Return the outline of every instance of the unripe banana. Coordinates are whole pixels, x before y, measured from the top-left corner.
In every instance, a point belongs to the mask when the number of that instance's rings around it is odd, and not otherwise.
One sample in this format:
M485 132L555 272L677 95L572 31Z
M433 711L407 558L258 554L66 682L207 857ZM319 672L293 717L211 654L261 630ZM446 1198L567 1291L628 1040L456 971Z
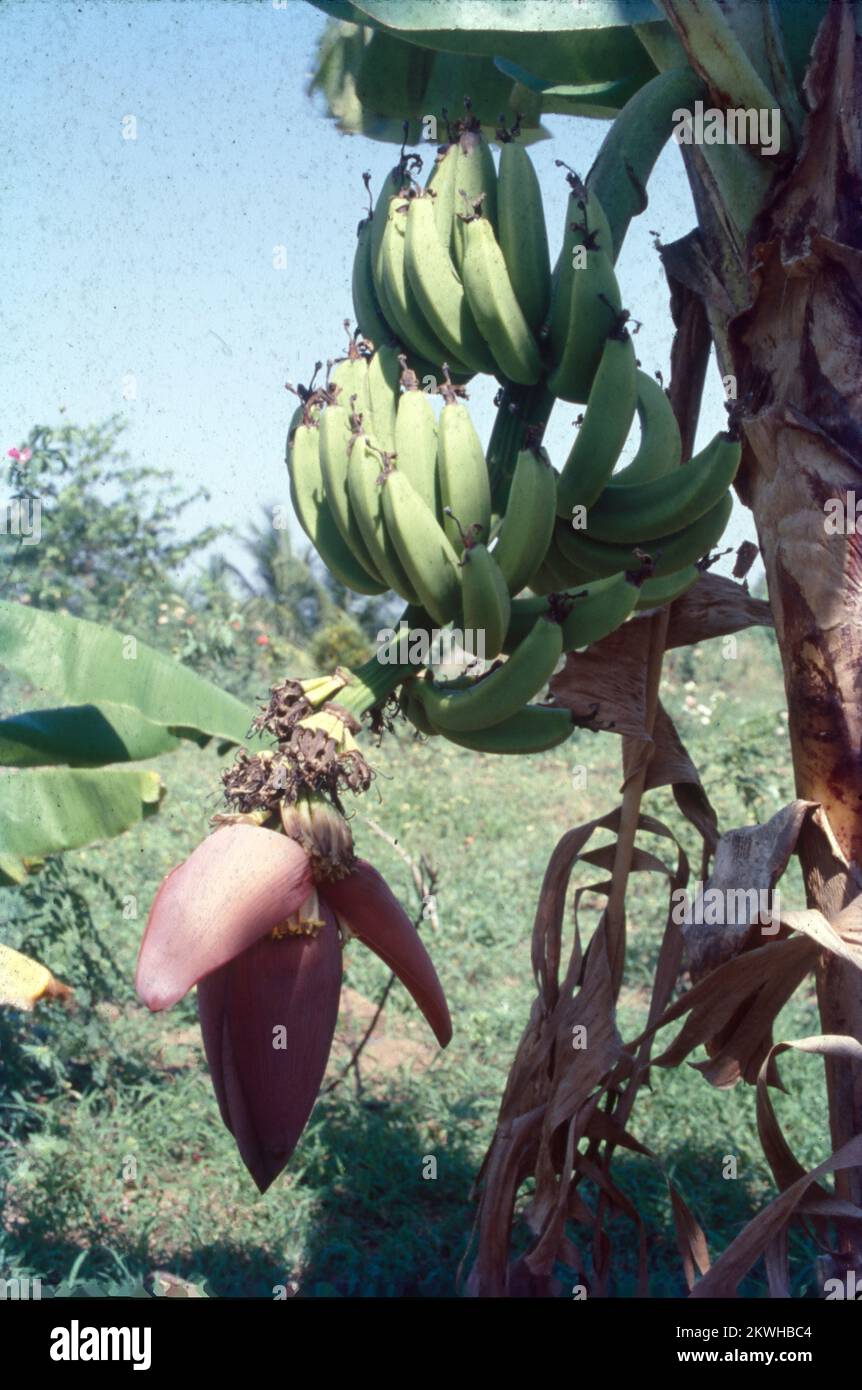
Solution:
M405 373L403 379L405 387L398 403L395 428L395 450L397 466L440 524L443 523L443 506L438 468L438 427L428 393L420 389L413 373Z
M465 363L474 372L496 373L494 358L477 325L467 301L464 288L446 249L441 243L434 220L433 198L425 193L410 200L404 248L407 277L421 311L430 327L449 350L448 365L453 368L453 357L460 363Z
M364 418L370 410L370 401L367 358L359 352L355 342L351 340L348 354L345 358L337 360L331 368L329 375L329 385L338 387L337 403L349 416L353 414Z
M447 251L451 250L453 238L453 226L456 210L456 202L460 202L456 190L457 142L440 147L436 159L426 184L426 191L433 193L434 220L441 243Z
M457 745L478 752L502 755L525 755L547 751L567 741L574 729L572 715L569 710L537 705L527 705L511 717L490 727L470 732L445 731L446 738ZM426 683L420 682L417 700L421 703ZM426 712L429 726L439 732L431 722Z
M506 512L492 553L504 577L511 594L517 594L531 583L542 563L554 530L556 503L556 478L547 455L542 448L519 451L509 494Z
M352 296L355 318L361 334L378 348L389 342L393 335L393 330L385 318L374 288L371 257L372 223L369 218L359 224L352 273Z
M527 151L513 139L502 144L498 181L498 239L515 296L529 328L537 333L543 324L549 306L551 283L549 248L542 196L537 176Z
M623 573L595 582L581 590L573 590L573 605L563 624L563 646L566 651L579 650L601 640L619 628L633 612L637 604L639 588Z
M393 318L399 336L412 351L419 354L435 365L435 374L439 374L442 363L446 361L454 373L470 375L471 371L457 354L454 343L442 341L426 318L407 272L405 258L408 209L413 201L399 194L391 200L378 263L379 281L383 286L388 312Z
M458 559L437 519L400 470L391 466L383 475L382 485L384 514L387 530L411 584L423 607L441 626L446 624L460 609L461 593Z
M544 616L538 620L529 634L505 663L474 683L467 689L449 691L431 684L423 688L422 695L429 717L436 728L445 734L469 732L490 727L512 717L536 695L553 673L562 652L562 632L559 623Z
M538 381L542 369L537 345L519 304L507 272L506 263L490 222L483 216L474 216L463 221L464 252L461 273L468 302L482 335L490 347L499 371L509 380L522 385L530 385Z
M561 607L570 604L569 611L562 624L564 650L569 651L583 648L601 640L620 627L637 607L640 590L629 578L620 573L613 576L556 592L553 598L539 597L514 600L504 650L513 651L522 643L538 619L553 609L561 612Z
M391 589L400 594L409 604L416 604L418 600L387 530L383 513L381 486L378 481L386 459L373 446L365 435L355 437L350 453L347 477L348 491L351 509L374 567Z
M702 571L694 564L661 578L651 578L641 585L636 606L636 611L656 608L672 602L686 592L701 576Z
M712 509L731 486L741 461L741 443L727 434L718 433L703 450L686 464L670 473L649 483L630 485L609 485L589 510L586 529L591 538L613 544L642 544L658 537L681 530Z
M541 596L565 590L571 582L569 570L563 558L557 553L553 536L541 564L536 571L530 582L530 587L534 594Z
M682 450L680 432L672 406L664 389L655 378L637 369L637 410L640 427L640 442L637 452L629 464L614 475L611 481L614 486L647 483L672 471L679 466Z
M370 432L378 445L387 453L393 453L396 447L395 436L396 417L399 401L402 367L397 349L386 345L378 347L368 364L368 387L370 407Z
M490 532L491 508L490 488L482 445L466 406L449 387L441 389L446 399L439 422L437 444L437 460L441 498L444 511L444 529L454 548L461 549L463 535L471 526L479 527L478 536L486 543Z
M461 560L462 610L464 632L483 633L484 659L493 660L502 650L509 624L511 602L507 586L493 556L482 543L475 543L464 550ZM472 650L476 652L476 640L474 636Z
M481 134L480 124L474 117L468 117L455 148L456 160L453 174L454 190L454 213L450 246L451 255L457 274L462 275L465 244L463 237L463 216L473 211L475 205L481 201L482 213L489 221L495 232L498 224L497 175L491 150Z
M580 247L611 253L612 239L610 228L600 203L573 174L568 179L571 189L568 200L564 233L560 254L553 272L548 334L552 356L557 360L562 356L569 329L571 295L574 275L574 251Z
M369 573L355 556L344 540L335 522L326 499L319 453L319 426L302 424L288 438L287 461L293 507L301 526L329 571L342 583L358 594L376 595L385 592L387 586Z
M713 508L688 526L672 534L649 541L638 546L612 545L594 539L582 531L575 531L560 525L554 537L569 559L591 577L608 576L620 571L641 569L644 563L644 555L649 555L654 561L653 576L660 578L684 568L709 552L720 540L732 513L732 495L727 491Z
M637 395L637 368L634 348L629 334L623 329L608 336L590 391L583 420L559 479L557 491L557 513L570 520L573 508L579 506L590 508L597 500L610 479L627 437L635 414Z
M385 587L390 587L373 563L351 504L348 488L348 469L353 442L361 436L353 429L352 418L344 407L336 404L327 406L322 414L319 427L320 439L320 460L326 498L337 527L347 545L364 568Z
M431 723L423 705L416 693L417 682L412 680L407 682L402 686L399 698L399 706L405 717L419 733L426 737L440 736Z
M561 351L555 358L557 365L548 380L548 388L561 399L585 404L609 334L617 329L621 313L621 301L619 288L611 261L603 250L583 250L584 264L573 271L567 334Z

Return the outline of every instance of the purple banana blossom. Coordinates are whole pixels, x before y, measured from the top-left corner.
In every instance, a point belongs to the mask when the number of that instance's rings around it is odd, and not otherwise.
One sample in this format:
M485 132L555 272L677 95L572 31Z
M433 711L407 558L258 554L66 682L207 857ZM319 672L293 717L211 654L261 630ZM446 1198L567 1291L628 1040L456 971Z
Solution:
M451 1039L451 1022L442 987L418 932L375 867L358 859L343 877L314 881L311 858L300 844L283 834L244 822L220 827L162 882L151 910L138 961L136 988L141 999L152 1011L170 1008L196 983L203 1040L220 1111L259 1190L264 1192L287 1164L313 1108L326 1067L336 1022L342 975L342 926L383 959L410 991L443 1048Z

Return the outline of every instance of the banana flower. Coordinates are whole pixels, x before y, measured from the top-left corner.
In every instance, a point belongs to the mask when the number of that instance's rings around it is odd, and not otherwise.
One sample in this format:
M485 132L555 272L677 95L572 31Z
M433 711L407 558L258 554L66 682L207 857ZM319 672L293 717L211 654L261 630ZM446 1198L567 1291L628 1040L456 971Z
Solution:
M332 806L308 803L289 809L284 833L241 818L221 826L162 881L151 910L138 961L136 987L142 1002L153 1011L168 1009L197 984L198 1009L205 1050L222 1119L236 1141L241 1157L262 1193L286 1166L311 1113L324 1075L336 1023L342 975L342 943L352 934L383 959L409 990L443 1048L451 1038L451 1021L440 982L419 934L377 869L354 856L348 827Z

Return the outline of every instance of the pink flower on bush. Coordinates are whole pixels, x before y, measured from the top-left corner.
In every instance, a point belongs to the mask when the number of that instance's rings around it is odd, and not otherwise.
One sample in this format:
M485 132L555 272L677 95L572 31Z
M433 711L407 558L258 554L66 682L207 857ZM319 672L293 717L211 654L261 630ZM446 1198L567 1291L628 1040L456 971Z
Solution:
M7 452L7 456L13 460L25 463L29 461L32 457L32 452L28 447L22 450L12 447Z

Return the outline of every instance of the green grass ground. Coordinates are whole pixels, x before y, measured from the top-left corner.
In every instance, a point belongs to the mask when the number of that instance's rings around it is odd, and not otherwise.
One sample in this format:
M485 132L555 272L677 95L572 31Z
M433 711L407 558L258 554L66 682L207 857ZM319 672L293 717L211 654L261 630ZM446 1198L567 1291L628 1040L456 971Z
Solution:
M619 782L618 739L581 733L560 751L527 759L478 758L437 739L421 745L399 735L373 754L378 779L361 807L415 857L426 852L439 870L439 928L424 930L452 1007L456 1037L440 1054L402 987L397 986L360 1067L361 1089L352 1077L320 1100L287 1173L259 1198L221 1124L203 1061L193 997L158 1018L137 1005L131 987L136 948L159 878L194 848L218 804L217 758L190 748L162 762L168 793L160 816L113 842L68 856L60 880L84 895L93 921L44 888L47 907L38 919L5 894L2 939L23 944L77 988L77 1009L44 1008L35 1016L0 1019L0 1129L6 1142L0 1164L5 1200L0 1237L0 1274L31 1273L54 1285L78 1268L82 1279L137 1280L157 1268L205 1283L213 1295L271 1296L274 1287L293 1281L304 1296L449 1295L472 1223L471 1182L492 1133L501 1090L533 997L529 952L533 912L543 868L558 837L567 827L613 808ZM664 1296L683 1293L664 1178L671 1177L700 1219L717 1254L773 1191L759 1148L750 1088L716 1092L689 1065L673 1072L656 1070L636 1109L633 1130L661 1159L621 1158L618 1178L648 1224L652 1292ZM760 635L741 638L737 660L722 662L716 645L674 656L663 693L726 827L765 818L792 796L776 660L769 642ZM642 1022L666 907L652 877L637 881L629 907L630 946L620 1030L631 1037ZM776 1105L794 1150L806 1164L824 1157L829 1143L819 1063L794 1056L781 1060L790 1091ZM380 963L355 942L347 949L344 1005L330 1069L336 1077L388 975ZM406 903L415 903L407 866L358 816L354 827L358 848L385 872ZM805 989L779 1020L778 1037L816 1031L812 989ZM685 837L695 863L695 842L666 792L651 795L647 806ZM812 1284L812 1250L796 1242L795 1292ZM613 1292L632 1294L635 1272L623 1252ZM620 1252L636 1250L633 1230L615 1226ZM722 1178L724 1156L737 1156L738 1179ZM744 1287L751 1295L764 1292L761 1270ZM437 1178L423 1178L427 1155L437 1158ZM796 882L782 894L786 906L800 901ZM573 770L587 767L586 786L573 787Z

